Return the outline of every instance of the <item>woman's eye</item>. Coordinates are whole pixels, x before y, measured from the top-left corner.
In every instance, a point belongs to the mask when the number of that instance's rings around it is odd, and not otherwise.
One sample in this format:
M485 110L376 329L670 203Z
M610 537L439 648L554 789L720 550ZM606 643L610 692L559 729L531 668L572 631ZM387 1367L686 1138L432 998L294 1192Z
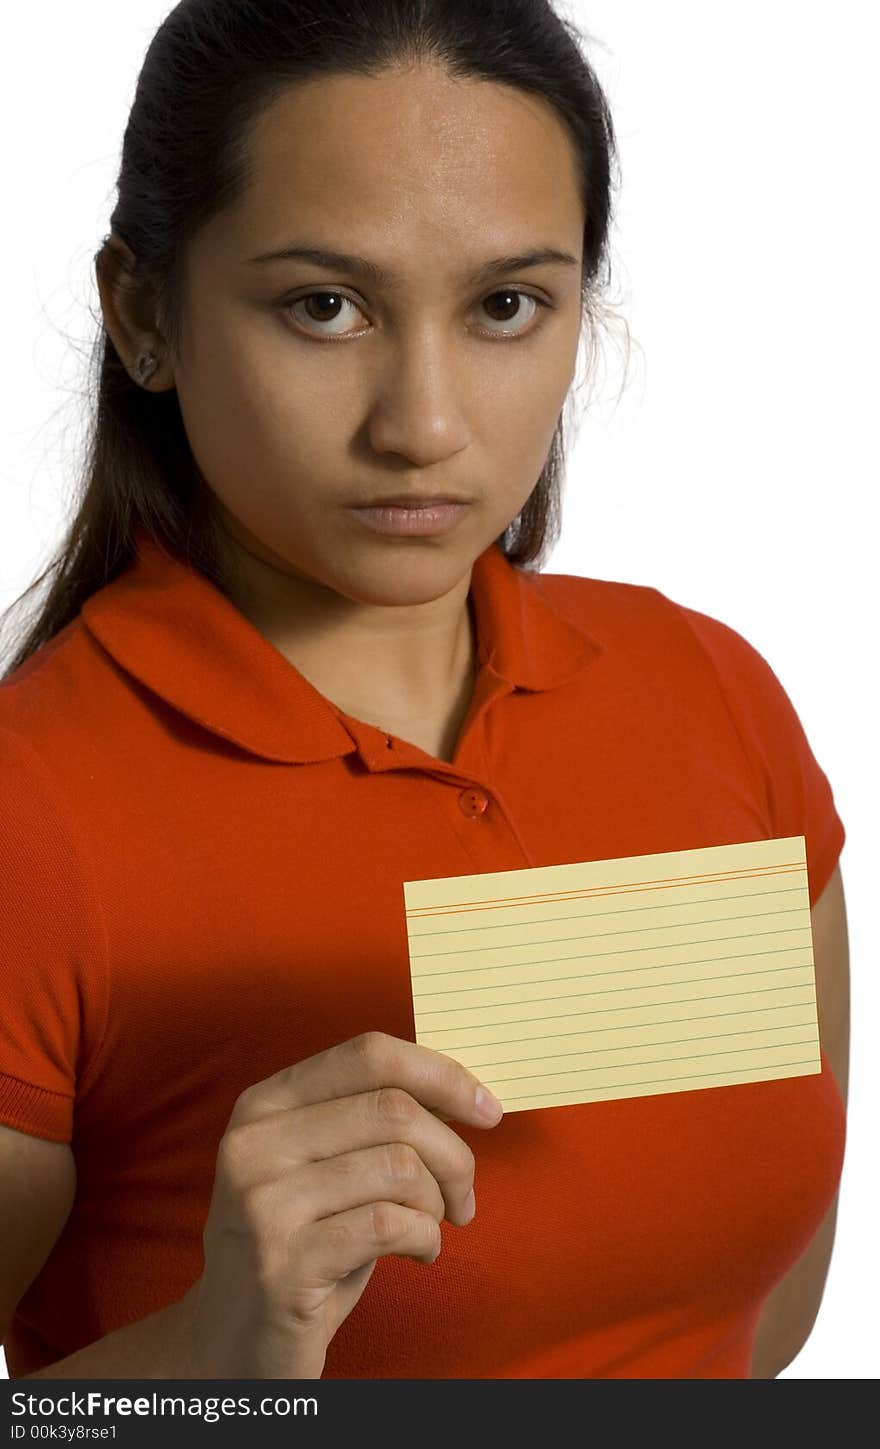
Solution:
M296 308L303 308L306 316L296 316L295 320L308 331L317 336L329 337L346 335L347 309L361 310L352 299L332 289L312 292L283 304L284 311L294 314ZM508 325L497 328L478 329L495 336L515 338L524 334L521 327L510 328L511 323L515 324L523 310L522 302L533 305L525 321L530 321L541 308L550 308L551 304L531 294L515 289L504 288L491 293L479 304L501 314L494 319Z
M518 304L524 302L533 304L533 310L526 319L528 321L535 316L541 307L549 305L533 295L514 289L502 289L490 294L483 304L494 303L496 298L501 300L498 309L503 315L499 320L506 322L516 321L522 309ZM502 330L501 335L506 335Z

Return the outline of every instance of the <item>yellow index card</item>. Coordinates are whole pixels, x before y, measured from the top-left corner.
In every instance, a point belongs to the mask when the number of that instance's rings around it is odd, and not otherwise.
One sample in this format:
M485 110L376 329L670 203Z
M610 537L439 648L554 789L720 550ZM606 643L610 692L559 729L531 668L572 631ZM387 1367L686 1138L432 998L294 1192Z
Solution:
M498 1096L507 1112L707 1088L821 1073L805 842L804 835L612 859L404 882L404 895L417 1042L461 1062Z

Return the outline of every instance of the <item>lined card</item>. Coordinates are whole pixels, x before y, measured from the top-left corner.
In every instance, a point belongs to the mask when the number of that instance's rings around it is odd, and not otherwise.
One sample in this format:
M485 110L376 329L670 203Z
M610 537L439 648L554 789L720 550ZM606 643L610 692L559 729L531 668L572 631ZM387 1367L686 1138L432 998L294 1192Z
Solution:
M403 886L417 1042L459 1060L498 1096L507 1112L762 1081L821 1073L805 839L800 836L578 863L405 882Z

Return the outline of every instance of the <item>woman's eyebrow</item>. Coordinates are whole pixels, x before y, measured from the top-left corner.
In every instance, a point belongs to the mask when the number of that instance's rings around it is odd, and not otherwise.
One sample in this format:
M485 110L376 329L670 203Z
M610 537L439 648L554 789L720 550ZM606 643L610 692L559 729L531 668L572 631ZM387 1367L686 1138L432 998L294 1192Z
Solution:
M401 278L365 257L311 246L291 244L279 250L262 253L245 260L245 265L270 263L275 261L302 260L329 270L346 270L360 274L375 284L391 288L400 286ZM498 274L548 264L580 265L578 259L568 252L552 247L540 247L521 253L492 259L461 279L464 283L478 284L489 280Z

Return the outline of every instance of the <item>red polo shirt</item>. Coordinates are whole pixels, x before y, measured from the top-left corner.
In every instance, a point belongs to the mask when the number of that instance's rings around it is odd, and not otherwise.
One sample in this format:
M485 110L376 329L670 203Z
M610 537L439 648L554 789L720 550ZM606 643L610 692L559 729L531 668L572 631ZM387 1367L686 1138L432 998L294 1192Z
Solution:
M515 569L493 543L474 564L471 587L479 640L479 677L451 764L338 710L204 577L142 536L134 565L87 601L80 615L0 687L0 784L2 788L0 1122L50 1140L72 1142L79 1177L75 1205L59 1241L21 1303L4 1345L11 1377L31 1372L180 1297L200 1274L217 1147L238 1094L286 1066L372 1028L415 1039L402 882L804 834L811 906L823 890L846 837L828 784L783 687L761 655L734 630L643 585ZM477 1218L465 1227L442 1223L443 1252L432 1266L386 1255L327 1351L325 1378L744 1378L761 1302L811 1241L837 1191L845 1144L844 1105L824 1054L822 1074L513 1113L491 1132L455 1125L476 1154Z

